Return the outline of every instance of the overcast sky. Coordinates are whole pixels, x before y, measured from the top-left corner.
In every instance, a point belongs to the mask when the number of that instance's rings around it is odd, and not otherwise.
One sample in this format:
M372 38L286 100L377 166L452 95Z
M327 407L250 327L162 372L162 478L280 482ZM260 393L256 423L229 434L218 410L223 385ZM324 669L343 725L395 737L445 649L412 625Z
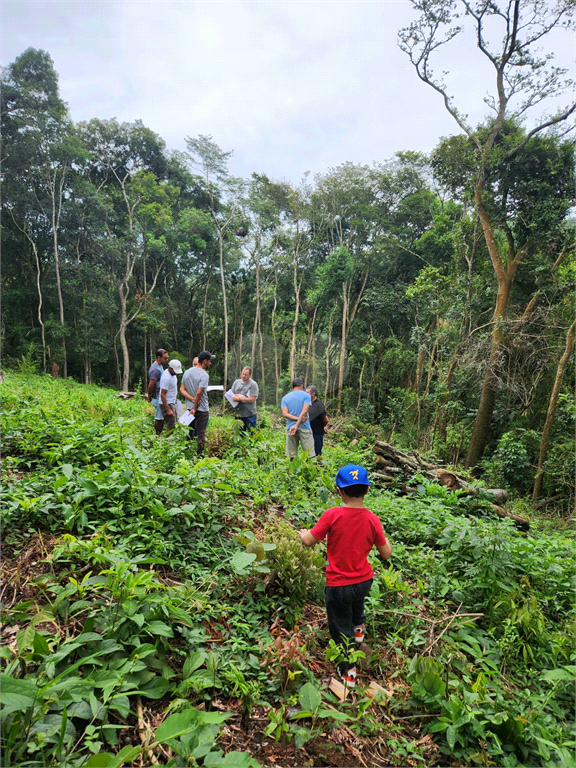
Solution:
M397 32L414 18L409 0L114 0L2 0L2 65L8 64L30 46L48 51L60 76L61 97L68 103L73 121L114 118L128 122L140 119L165 140L169 149L185 149L185 137L209 133L223 150L234 150L229 170L247 178L253 171L298 183L305 172L320 173L347 161L369 164L389 159L398 150L430 151L442 136L458 132L456 124L444 110L440 96L420 82L406 55L397 46ZM452 45L437 69L449 70L449 81L460 108L476 123L488 113L482 100L493 79L472 38L464 36ZM574 71L575 37L563 35L554 39L559 64Z

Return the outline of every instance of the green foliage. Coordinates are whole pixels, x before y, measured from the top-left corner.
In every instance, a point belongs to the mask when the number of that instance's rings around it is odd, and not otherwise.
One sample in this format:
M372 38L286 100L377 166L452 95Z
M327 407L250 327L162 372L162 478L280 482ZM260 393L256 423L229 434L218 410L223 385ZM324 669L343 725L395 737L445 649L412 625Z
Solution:
M279 599L283 607L284 615L288 621L293 621L295 617L306 601L317 594L317 587L323 578L323 565L321 556L311 548L304 547L294 529L285 524L277 522L269 525L267 529L268 535L276 546L269 556L270 566L272 574L269 584L269 591Z
M490 481L498 485L514 489L521 493L525 493L530 490L534 479L534 460L538 454L539 437L535 431L517 428L503 434L499 441L493 457L483 465L489 473Z
M268 735L289 751L311 742L327 745L341 722L372 744L387 735L389 764L430 759L421 736L429 732L441 754L436 763L572 766L570 718L574 707L574 544L568 532L536 517L528 536L491 513L488 503L416 477L416 491L408 498L371 488L368 507L380 517L394 547L389 568L372 558L376 578L366 604L372 672L361 672L355 694L340 704L310 671L324 661L325 626L310 620L322 602L324 547L304 548L295 529L311 526L334 501L332 492L336 470L349 461L368 463L370 454L360 445L327 443L323 467L310 460L285 461L283 428L264 427L248 440L234 434L221 456L194 461L183 433L157 440L143 402L119 402L112 392L50 378L8 374L2 419L8 454L4 456L2 490L8 602L3 607L4 634L14 640L0 652L3 755L7 765L126 765L160 744L172 747L172 765L255 765L247 753L222 752L217 733L227 718ZM363 694L363 683L381 674L401 681L393 697L384 697L387 721ZM144 745L131 725L137 697L157 711L161 721ZM28 397L47 417L40 422L18 406ZM216 432L236 431L230 419L215 417ZM418 740L404 726L422 715ZM343 651L330 642L327 656L337 663ZM34 569L25 570L27 551L34 545ZM22 573L9 568L22 557Z

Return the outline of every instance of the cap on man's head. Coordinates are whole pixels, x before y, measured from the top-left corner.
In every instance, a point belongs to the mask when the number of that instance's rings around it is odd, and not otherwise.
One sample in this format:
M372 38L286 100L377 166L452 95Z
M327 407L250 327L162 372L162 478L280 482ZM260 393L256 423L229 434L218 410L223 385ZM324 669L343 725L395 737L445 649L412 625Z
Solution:
M215 355L211 355L211 353L207 351L202 351L198 356L198 362L200 363L206 360L214 360L216 359Z
M174 359L170 361L169 362L168 367L173 369L172 370L177 374L181 374L183 372L182 369L181 363L178 359Z
M336 486L339 488L345 488L354 485L370 485L367 472L364 467L357 465L350 464L341 468L337 474L336 479Z

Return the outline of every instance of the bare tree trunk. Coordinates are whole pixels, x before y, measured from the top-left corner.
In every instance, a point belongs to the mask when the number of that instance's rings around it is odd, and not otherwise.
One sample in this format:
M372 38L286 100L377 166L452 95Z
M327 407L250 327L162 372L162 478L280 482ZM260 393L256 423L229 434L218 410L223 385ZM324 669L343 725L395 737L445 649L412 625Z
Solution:
M575 337L576 321L574 321L570 327L567 334L565 349L560 359L553 387L550 396L547 414L542 434L539 453L538 465L532 495L533 502L540 497L544 473L543 467L547 456L548 447L550 432L556 410L563 377L566 365L573 350Z
M19 230L24 234L30 244L35 257L36 269L36 285L38 296L38 310L37 315L41 331L41 336L43 355L43 372L47 373L47 352L45 334L45 327L42 317L43 297L41 285L41 269L37 247L35 242L29 233L26 222L22 228L17 222L12 211L10 212L14 223Z
M367 359L367 357L364 357L364 358L359 379L359 392L357 404L357 409L359 408L361 401L362 394L363 376Z
M493 328L491 342L491 350L484 377L478 409L465 463L466 468L474 467L482 456L488 437L495 404L497 388L496 381L496 370L502 350L505 336L504 331L499 327L499 322L504 316L508 306L512 282L512 278L505 273L499 282L496 305L493 317Z
M60 271L58 237L59 225L62 203L64 182L66 173L66 168L64 168L58 186L58 197L56 196L57 192L57 179L56 181L57 170L54 170L54 176L50 178L49 186L50 190L52 210L52 224L53 246L55 265L60 324L62 328L61 342L62 348L63 362L62 371L64 380L67 378L67 359L66 340L64 328L64 308L62 292Z
M223 308L224 334L224 365L223 382L224 392L227 391L228 361L228 320L227 295L225 281L223 250L223 232L219 230L219 257L221 284Z
M293 270L293 280L295 300L295 304L294 317L292 325L289 365L290 378L292 379L296 376L295 367L295 356L296 344L297 326L299 318L300 302L300 284L298 281L298 250L296 249L294 257Z
M279 405L279 388L280 376L278 356L277 340L275 326L275 316L277 305L277 295L278 279L277 272L275 269L275 280L273 297L274 301L271 313L271 331L273 340L274 350L275 387L275 404L277 408Z
M345 282L342 287L342 317L341 340L339 358L338 385L337 413L341 415L342 409L342 393L344 378L345 349L346 345L346 328L348 312L349 290L349 285Z
M330 381L330 350L332 338L332 334L333 318L334 308L329 317L328 335L326 351L326 376L324 397L324 401L327 400Z
M239 371L237 375L239 376L241 372L242 368L242 362L243 340L243 318L241 315L240 326L239 346L238 355L238 362L237 367ZM251 366L252 368L252 361Z
M202 322L202 335L203 341L202 350L206 350L206 318L207 296L209 287L212 274L212 267L209 272L205 290L204 295L203 307Z
M308 378L314 338L314 330L315 322L317 311L317 304L314 308L313 315L309 322L308 329L308 340L306 353L306 357L305 376L304 375L305 382L309 382ZM314 380L314 373L313 378Z

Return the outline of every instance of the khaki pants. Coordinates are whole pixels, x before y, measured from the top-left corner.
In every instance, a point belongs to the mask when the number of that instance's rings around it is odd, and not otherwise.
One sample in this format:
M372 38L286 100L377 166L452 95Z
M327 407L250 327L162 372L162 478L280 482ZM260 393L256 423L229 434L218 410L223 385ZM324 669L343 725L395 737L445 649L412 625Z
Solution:
M302 450L308 451L308 457L314 457L315 455L313 435L312 430L300 426L297 430L295 435L286 434L286 456L291 457L296 457L298 454L298 446L301 446Z

